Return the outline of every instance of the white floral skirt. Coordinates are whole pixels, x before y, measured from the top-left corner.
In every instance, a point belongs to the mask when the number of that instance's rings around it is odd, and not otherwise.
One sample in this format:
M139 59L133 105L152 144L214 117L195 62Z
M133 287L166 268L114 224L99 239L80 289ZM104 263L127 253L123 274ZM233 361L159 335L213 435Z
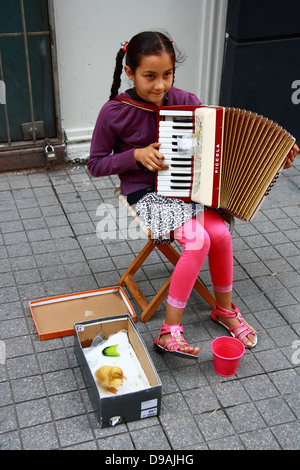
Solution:
M180 227L192 218L203 212L203 206L192 202L191 203L187 203L181 200L164 196L157 193L148 193L137 202L135 209L138 215L143 221L147 227L151 232L153 238L157 244L170 244L174 239L172 234L174 230Z

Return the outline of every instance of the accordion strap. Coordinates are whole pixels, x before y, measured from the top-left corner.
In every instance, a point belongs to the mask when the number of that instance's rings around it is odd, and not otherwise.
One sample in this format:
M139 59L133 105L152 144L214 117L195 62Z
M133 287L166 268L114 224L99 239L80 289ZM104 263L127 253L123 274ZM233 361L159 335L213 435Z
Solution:
M146 103L141 102L137 100L135 100L131 98L119 97L115 97L114 100L123 102L134 107L147 111L152 112L157 112L158 108L157 106Z

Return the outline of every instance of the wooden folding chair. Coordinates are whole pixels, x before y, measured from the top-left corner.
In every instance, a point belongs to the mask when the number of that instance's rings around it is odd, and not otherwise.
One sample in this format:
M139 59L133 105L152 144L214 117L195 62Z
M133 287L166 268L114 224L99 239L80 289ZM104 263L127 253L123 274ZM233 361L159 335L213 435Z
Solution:
M171 279L171 275L149 303L147 299L133 278L134 275L148 257L155 247L175 266L180 256L176 249L171 245L156 244L154 240L151 237L151 232L145 225L137 215L133 208L129 204L124 196L120 193L120 189L118 188L114 191L119 200L121 205L125 207L129 213L140 227L149 240L144 247L131 264L120 279L119 283L122 287L126 286L142 310L140 318L142 322L146 322L150 320L151 317L167 296ZM197 279L194 286L196 290L208 304L212 307L215 305L215 298L202 283L199 279Z

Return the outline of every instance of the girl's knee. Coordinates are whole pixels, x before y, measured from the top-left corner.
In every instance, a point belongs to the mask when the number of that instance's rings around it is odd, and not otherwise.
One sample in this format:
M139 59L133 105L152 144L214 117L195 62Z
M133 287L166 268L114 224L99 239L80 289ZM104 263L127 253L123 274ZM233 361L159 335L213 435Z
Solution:
M196 219L192 219L186 223L182 226L175 230L175 239L183 246L185 250L192 251L204 251L208 253L210 246L210 238L207 232L201 223Z
M203 230L201 236L201 241L197 240L197 242L187 242L183 245L184 249L181 254L180 261L186 268L185 274L184 278L186 279L191 276L195 278L198 276L204 262L207 257L210 250L210 240L209 236L205 230Z
M226 241L228 244L232 241L230 232L225 223L220 213L216 210L206 210L203 215L203 222L205 229L208 233L212 244L216 244L222 241Z

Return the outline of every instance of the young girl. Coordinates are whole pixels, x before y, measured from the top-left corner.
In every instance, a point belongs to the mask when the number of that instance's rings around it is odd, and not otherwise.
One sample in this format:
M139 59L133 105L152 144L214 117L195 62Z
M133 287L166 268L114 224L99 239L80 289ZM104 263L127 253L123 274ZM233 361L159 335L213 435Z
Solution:
M154 344L161 351L193 358L197 357L200 348L189 346L183 336L183 329L181 321L185 306L207 255L216 301L211 317L226 328L248 348L254 347L257 342L257 335L255 330L245 323L239 311L232 301L233 260L231 236L218 210L208 209L199 214L199 208L195 205L157 195L154 191L155 171L167 168L160 150L160 145L156 140L156 113L150 111L161 105L201 105L200 100L193 94L174 87L173 84L177 59L173 43L166 35L156 32L143 32L133 37L129 42L122 43L116 58L116 64L110 98L100 111L93 134L88 168L91 174L96 177L118 174L121 182L121 191L131 205L137 203L136 210L151 230L157 232L160 239L174 230L174 236L184 248L179 260L174 269L170 285L165 317L161 330ZM133 83L134 87L119 95L124 55L126 58L125 73ZM296 146L290 153L288 167L299 150ZM163 233L159 233L162 220L164 228Z

